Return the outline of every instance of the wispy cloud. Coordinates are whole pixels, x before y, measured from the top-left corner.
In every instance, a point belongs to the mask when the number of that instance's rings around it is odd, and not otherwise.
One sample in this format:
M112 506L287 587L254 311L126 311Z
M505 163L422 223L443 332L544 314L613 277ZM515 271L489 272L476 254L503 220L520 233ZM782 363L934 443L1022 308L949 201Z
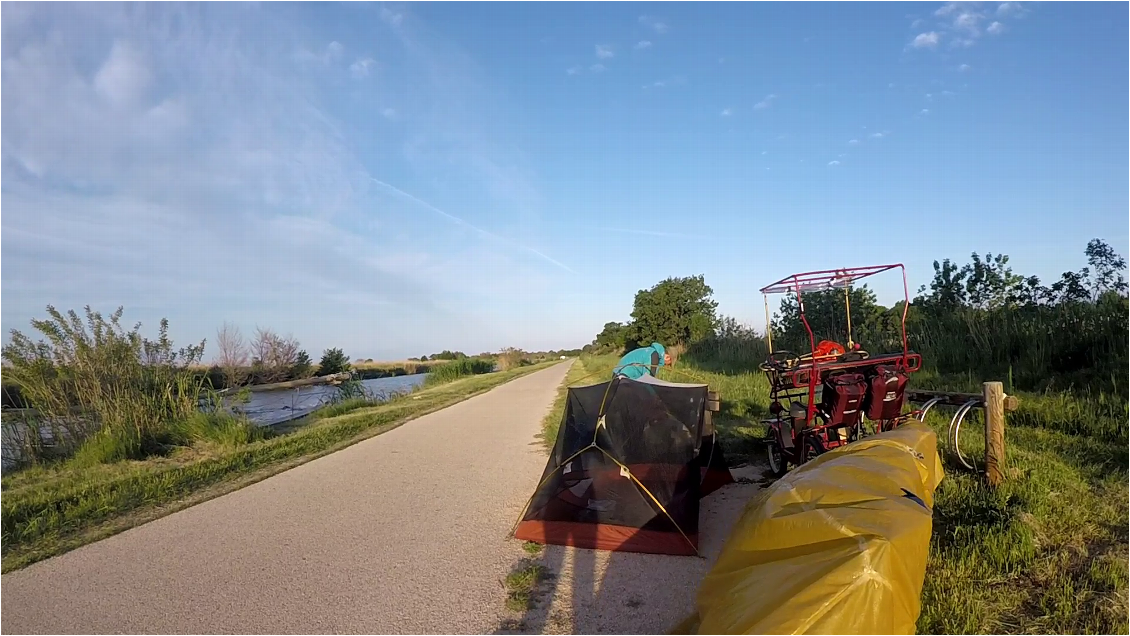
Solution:
M641 40L634 45L635 50L640 50L652 47L652 42L648 40Z
M940 35L936 32L932 31L930 32L920 33L913 39L910 45L914 48L933 48L937 46L940 40Z
M877 139L881 139L889 135L889 131L884 131L880 132L876 132L869 135L870 138Z
M1012 16L1017 17L1021 17L1027 13L1027 9L1019 2L1005 2L997 6L996 15L1000 17L1008 17Z
M911 30L912 29L916 29L923 25L925 23L924 20L920 19L915 19L910 25Z
M115 5L57 7L27 4L32 18L17 24L4 6L4 40L19 44L4 50L3 205L3 323L23 327L46 306L111 308L125 304L128 320L142 320L148 332L162 316L169 316L175 340L200 340L225 320L291 331L311 350L347 343L350 351L371 356L381 351L410 355L431 348L437 333L451 334L451 343L482 350L514 342L523 325L511 322L502 334L492 319L513 288L552 289L554 280L573 270L539 243L537 178L520 149L486 114L506 116L507 106L466 54L447 41L413 34L413 19L341 11L341 18L369 20L358 31L375 35L364 40L323 23L294 26L263 5L213 5L205 13L184 5L158 4L141 12ZM397 175L398 185L446 211L465 204L464 226L370 180L375 165ZM374 60L397 59L398 78L368 68L374 90L358 91L350 76L363 44ZM357 152L353 140L392 129L397 139L378 160ZM552 311L530 315L551 329L567 327ZM391 105L411 114L390 127ZM304 252L324 255L314 261L292 258ZM219 288L203 281L227 279Z
M670 28L667 24L652 16L641 15L638 20L640 24L649 28L660 34L666 33Z
M930 110L925 108L921 110L919 114L922 115L928 115L930 112Z
M596 232L606 232L630 234L644 236L673 238L698 240L712 238L704 235L651 230L608 227L597 227L591 229Z
M764 156L768 155L770 151L764 150L762 152L761 150L761 155Z
M1020 17L1025 10L1017 3L1005 3L998 5L995 11L987 12L981 3L949 2L935 12L936 16L942 18L943 22L938 27L948 37L950 48L967 48L973 46L984 34L999 35L1005 31L1005 25L997 20L989 21L988 16L993 13L998 17L1011 16ZM937 41L929 47L936 47Z
M614 57L615 53L611 45L595 45L595 53L598 58L603 59L608 59Z
M754 105L753 108L757 110L767 109L777 98L777 94L768 94L765 98Z
M720 116L727 117L732 115L732 111L730 108L726 108L721 111Z
M686 77L683 75L677 75L655 81L650 84L644 84L641 88L648 89L654 88L659 89L680 86L686 84Z
M581 73L583 69L580 65L575 65L568 68L565 72L569 75L576 75Z
M599 63L595 63L589 67L589 70L594 73L601 73L607 70L604 64Z
M967 72L969 71L973 68L968 64L962 63L957 69L961 72Z
M371 68L376 64L375 60L368 58L363 58L355 61L350 67L350 71L354 78L360 79L368 76Z
M381 114L387 119L395 119L397 115L397 111L395 109L390 107L385 107L387 108L382 109Z
M841 165L841 162L837 160L833 160L826 164L830 167L837 166Z
M400 26L403 20L403 14L394 12L386 7L382 7L380 14L382 20L387 23L393 26Z
M858 139L852 139L847 142L850 145L856 145L860 143Z

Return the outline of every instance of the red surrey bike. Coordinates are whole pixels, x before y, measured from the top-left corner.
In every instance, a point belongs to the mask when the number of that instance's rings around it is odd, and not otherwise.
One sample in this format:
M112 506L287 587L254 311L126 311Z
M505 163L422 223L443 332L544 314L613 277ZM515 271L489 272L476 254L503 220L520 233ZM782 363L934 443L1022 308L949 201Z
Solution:
M760 289L765 298L767 326L769 322L768 294L795 294L801 319L808 335L810 351L799 354L782 350L774 351L771 330L767 329L769 356L760 366L770 382L770 418L762 421L768 426L767 445L770 470L776 477L785 474L790 464L798 466L829 450L845 445L866 435L864 417L873 422L875 433L893 429L917 414L913 412L903 413L908 375L921 367L921 356L907 349L906 318L909 301L905 269L901 264L807 272L790 276ZM851 339L850 288L856 281L898 268L902 271L906 299L901 318L902 352L872 355ZM847 324L847 346L830 340L817 341L805 314L803 293L843 289Z

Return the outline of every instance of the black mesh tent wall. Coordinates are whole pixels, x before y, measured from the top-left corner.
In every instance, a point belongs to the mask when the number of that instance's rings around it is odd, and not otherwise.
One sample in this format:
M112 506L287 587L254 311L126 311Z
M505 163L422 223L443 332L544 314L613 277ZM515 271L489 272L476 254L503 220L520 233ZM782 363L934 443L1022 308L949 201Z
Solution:
M703 435L703 419L708 389L707 385L669 383L646 375L638 380L620 377L604 383L583 387L569 388L564 416L553 451L537 488L513 534L519 539L587 548L671 554L697 554L699 499L714 489L733 481L715 437Z

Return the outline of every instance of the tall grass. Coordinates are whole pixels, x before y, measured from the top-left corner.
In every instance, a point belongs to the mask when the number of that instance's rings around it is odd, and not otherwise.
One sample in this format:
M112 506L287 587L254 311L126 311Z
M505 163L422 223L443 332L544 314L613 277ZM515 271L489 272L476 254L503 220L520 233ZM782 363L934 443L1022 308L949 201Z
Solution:
M490 373L494 371L494 363L489 360L474 358L463 358L434 367L429 373L425 381L425 385L432 386L452 381L469 376Z
M979 393L983 380L1006 381L1006 392L1019 396L1020 408L1006 416L1007 477L1002 487L988 487L982 477L959 466L942 443L948 474L938 490L934 511L935 522L918 626L919 633L1126 633L1128 604L1127 477L1130 407L1127 401L1128 325L1126 298L1108 297L1098 303L988 311L965 308L935 315L913 306L908 329L912 349L922 354L926 368L911 377L912 387ZM764 339L750 330L730 330L690 347L683 360L722 394L722 411L715 420L729 462L760 461L763 429L758 423L768 403L768 385L756 366L765 359ZM963 428L961 450L976 462L984 454L984 436L974 412ZM935 409L927 420L944 440L952 409Z
M1011 374L1015 387L1031 390L1082 388L1127 393L1128 352L1127 327L1130 315L1126 298L1108 296L1098 303L1066 303L1058 305L992 310L963 309L924 316L909 328L912 344L924 357L924 362L945 374L975 370L1002 379Z
M49 320L33 320L31 325L47 339L35 342L16 329L12 333L12 342L3 348L2 358L9 364L4 378L15 384L32 410L27 420L4 422L22 460L29 463L72 454L81 447L83 462L109 462L145 456L168 439L170 423L190 420L198 411L203 390L202 380L189 368L202 358L204 343L175 350L167 335L168 321L162 320L156 341L141 337L138 325L128 332L120 325L121 307L107 319L87 306L85 323L73 309L65 315L48 306Z
M226 485L229 490L253 472L258 477L278 472L301 461L326 454L376 434L389 430L411 418L440 409L544 367L536 365L421 391L411 400L397 400L334 417L318 418L293 432L180 457L82 467L66 463L35 467L3 477L4 495L0 507L2 563L5 572L85 544L145 520L147 514L163 514L198 501L202 490Z

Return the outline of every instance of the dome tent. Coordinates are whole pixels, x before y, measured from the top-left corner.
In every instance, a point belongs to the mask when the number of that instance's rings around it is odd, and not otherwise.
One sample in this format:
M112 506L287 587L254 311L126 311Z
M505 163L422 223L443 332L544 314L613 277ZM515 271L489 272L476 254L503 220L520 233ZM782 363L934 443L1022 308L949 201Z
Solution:
M708 385L671 383L648 375L635 379L620 376L596 385L569 388L564 415L555 444L542 476L513 533L516 538L537 542L595 549L681 555L697 555L699 499L733 480L717 440L704 426Z

